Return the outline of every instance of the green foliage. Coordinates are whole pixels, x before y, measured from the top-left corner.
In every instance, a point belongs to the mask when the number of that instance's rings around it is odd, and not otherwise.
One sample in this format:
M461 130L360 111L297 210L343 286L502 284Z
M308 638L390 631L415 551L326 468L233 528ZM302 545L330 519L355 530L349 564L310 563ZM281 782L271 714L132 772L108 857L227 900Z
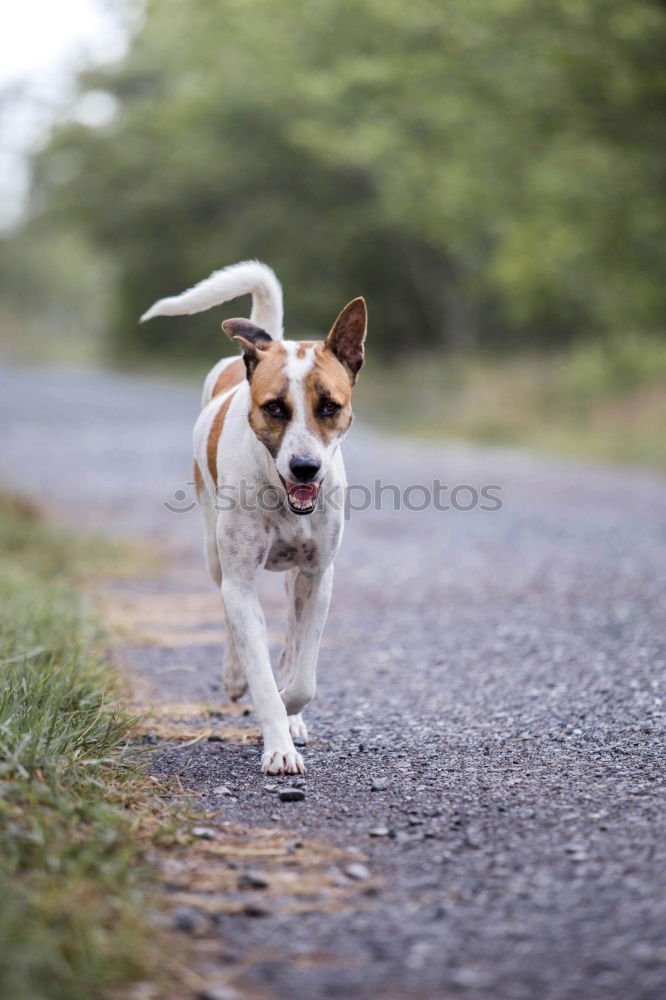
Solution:
M101 658L99 640L72 587L66 548L60 535L41 527L31 506L3 495L0 499L0 884L0 995L17 1000L85 1000L109 995L109 990L140 975L151 930L146 913L148 880L139 849L132 840L126 807L135 795L136 770L127 753L129 719L118 707L109 688L108 668Z
M563 369L563 389L571 399L587 401L608 394L619 394L661 380L661 384L666 384L666 343L661 337L635 334L623 336L617 334L603 341L597 340L576 345Z
M545 344L626 329L659 330L665 305L663 160L658 139L664 133L666 11L653 0L419 0L320 0L299 4L266 0L152 0L127 56L119 65L83 76L80 91L104 90L117 99L117 120L104 129L64 123L35 162L34 204L51 225L61 224L81 234L103 261L116 294L104 307L116 354L210 351L211 317L160 321L138 330L135 319L155 298L181 290L217 267L251 255L269 261L285 283L288 327L297 335L325 330L345 300L361 292L369 298L374 350L393 355L405 347Z
M112 271L99 253L92 252L88 239L75 227L42 217L11 239L0 264L0 345L3 356L22 361L38 357L41 363L94 360L99 357L104 340L108 333L108 307L114 280Z

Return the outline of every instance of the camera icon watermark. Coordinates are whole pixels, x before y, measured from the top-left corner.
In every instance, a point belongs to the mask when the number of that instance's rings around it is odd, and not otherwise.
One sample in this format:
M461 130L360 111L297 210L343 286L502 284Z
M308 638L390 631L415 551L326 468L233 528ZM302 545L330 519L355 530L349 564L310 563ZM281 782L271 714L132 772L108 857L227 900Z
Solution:
M184 489L180 488L174 492L172 501L165 501L162 506L172 513L188 513L197 508L199 504L195 494ZM191 489L195 488L195 481L187 481L186 486Z

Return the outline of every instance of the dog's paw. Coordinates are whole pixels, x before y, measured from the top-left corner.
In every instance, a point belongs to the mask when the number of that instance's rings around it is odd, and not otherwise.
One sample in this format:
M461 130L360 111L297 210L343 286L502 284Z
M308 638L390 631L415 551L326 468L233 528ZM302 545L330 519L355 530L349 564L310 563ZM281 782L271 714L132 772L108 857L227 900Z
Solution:
M296 745L302 746L307 745L308 739L308 730L300 712L299 714L288 717L290 733Z
M240 665L234 663L227 665L226 662L223 671L223 682L225 691L229 699L233 702L238 701L246 691L248 686L247 681Z
M305 774L305 767L302 756L294 749L286 752L268 750L263 753L262 758L262 772L265 774L275 775L294 774Z
M230 701L235 702L239 700L247 690L247 684L244 679L235 679L231 681L224 680L224 685L225 691Z

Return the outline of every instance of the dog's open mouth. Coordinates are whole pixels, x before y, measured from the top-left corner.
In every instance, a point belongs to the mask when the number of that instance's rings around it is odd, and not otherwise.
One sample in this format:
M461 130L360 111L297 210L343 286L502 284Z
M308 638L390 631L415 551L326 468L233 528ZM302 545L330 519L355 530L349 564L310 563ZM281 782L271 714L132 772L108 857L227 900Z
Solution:
M312 483L299 483L287 481L286 486L289 504L292 511L298 514L310 514L315 508L320 487L320 484Z

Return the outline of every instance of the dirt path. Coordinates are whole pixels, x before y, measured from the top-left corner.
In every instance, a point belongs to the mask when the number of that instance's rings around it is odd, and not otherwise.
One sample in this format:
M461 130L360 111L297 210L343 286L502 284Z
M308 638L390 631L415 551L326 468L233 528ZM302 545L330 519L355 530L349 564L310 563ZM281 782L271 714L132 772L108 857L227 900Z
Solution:
M113 589L107 604L125 631L123 656L146 697L158 699L153 738L170 740L155 753L154 772L159 781L177 777L212 816L202 839L209 882L183 903L182 930L203 942L213 979L242 983L266 997L436 997L655 1000L666 992L664 791L663 787L666 541L663 481L636 473L594 469L506 452L400 444L357 431L346 454L352 483L397 485L500 485L502 510L395 511L387 494L382 508L352 515L336 570L335 598L320 661L320 688L308 717L314 741L307 749L303 802L280 802L277 790L297 782L261 778L254 721L227 709L220 686L221 634L216 601L200 562L198 511L174 514L163 505L188 507L189 437L196 393L164 384L107 376L55 376L0 372L1 482L50 501L55 515L85 525L157 540L168 557L161 575ZM278 650L283 627L281 581L267 574L264 597L273 649ZM237 831L251 828L254 845L276 854L246 858Z

